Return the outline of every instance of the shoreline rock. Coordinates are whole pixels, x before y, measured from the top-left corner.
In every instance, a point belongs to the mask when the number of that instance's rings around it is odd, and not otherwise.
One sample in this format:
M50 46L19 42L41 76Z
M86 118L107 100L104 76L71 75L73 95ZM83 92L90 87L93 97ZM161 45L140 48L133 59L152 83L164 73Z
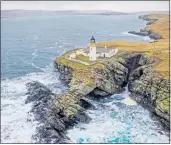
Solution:
M36 132L33 136L34 141L37 143L71 143L70 139L66 136L66 129L71 127L75 124L80 122L87 123L92 119L84 112L86 108L92 107L93 105L85 99L85 98L74 92L68 92L64 94L56 94L52 93L50 89L44 85L39 82L35 81L27 84L28 93L27 94L28 96L26 100L26 103L33 103L32 108L30 112L34 113L35 119L40 125L36 128Z
M169 129L170 124L169 95L169 81L160 77L159 74L155 73L151 67L158 61L148 57L138 52L125 51L109 59L102 62L103 67L98 67L95 65L89 68L85 71L84 67L80 67L84 71L79 71L75 69L71 66L67 65L66 61L59 61L56 59L54 64L60 74L60 79L69 87L69 91L62 94L55 94L45 86L38 82L32 82L27 85L28 91L27 96L26 103L33 103L33 107L31 111L34 113L36 121L38 121L41 125L37 128L36 133L34 137L37 143L71 143L70 139L66 135L66 129L73 127L77 123L81 122L85 123L89 123L92 119L85 113L85 109L90 108L95 108L88 99L89 96L93 95L94 98L97 98L109 96L115 93L121 92L127 84L129 90L131 94L131 98L133 99L146 108L153 114L158 117L161 122L165 126ZM153 39L162 39L161 36L151 31L152 30L141 29L140 32L131 31L130 33L143 36L148 36ZM145 16L141 16L138 18L148 21L148 25L155 23L156 20L152 20Z
M168 128L169 122L170 121L168 117L169 117L170 113L168 110L169 104L169 94L168 89L169 83L166 79L165 81L165 85L161 85L161 89L158 89L159 92L156 94L155 81L159 80L163 80L164 81L158 74L153 71L152 66L156 64L158 60L146 57L144 54L137 53L131 52L126 52L119 56L117 56L117 55L109 60L107 60L103 62L104 68L94 68L89 72L94 74L94 80L93 84L95 84L90 90L86 92L83 87L79 88L79 92L85 92L81 95L86 95L93 94L95 98L96 97L100 97L109 96L115 93L121 92L128 83L128 88L132 95L132 99L133 99L143 105L153 113L158 115L159 117L161 122ZM64 70L62 71L60 70L65 68L66 66L59 67L61 64L57 62L54 62L58 65L59 72L63 72L63 75L68 75ZM167 86L165 94L165 100L161 100L163 93L158 93L164 89L164 86ZM73 82L71 77L72 86L73 88L75 84L78 88L80 82ZM162 107L162 103L166 104L166 109ZM74 80L77 80L77 77L75 76ZM71 72L69 73L74 73L74 70ZM73 74L69 74L70 77ZM163 113L167 111L167 114ZM139 80L144 79L141 81ZM156 101L156 103L153 102ZM67 76L65 77L68 78ZM151 85L149 84L152 83ZM164 101L167 100L166 102ZM152 102L154 103L149 103Z
M158 119L169 129L170 124L170 120L169 115L170 117L169 100L169 81L165 79L162 78L150 68L146 67L141 67L136 70L133 73L130 78L128 85L128 89L131 93L131 97L137 102L141 104L151 112L158 116L160 117Z
M162 36L156 33L151 30L145 29L146 28L142 29L138 32L134 31L129 31L128 33L141 36L149 36L149 38L156 40L162 39ZM140 16L137 18L145 20L146 22L147 20L147 24L146 25L156 24L154 23L158 20L156 19L150 19L149 20L148 15L142 15L144 16Z
M96 109L90 101L88 101L89 95L95 95L94 98L97 98L109 96L115 93L121 92L125 87L128 83L128 89L131 94L131 98L141 104L146 108L153 114L157 115L162 123L168 128L169 126L169 118L170 113L168 109L169 104L169 81L163 79L157 74L152 70L152 65L154 65L157 60L153 60L141 54L133 52L125 52L121 54L103 62L104 67L102 68L92 67L90 72L94 78L92 83L95 85L89 86L88 87L86 82L82 80L77 81L77 77L74 73L76 71L69 67L59 63L55 61L55 65L59 72L61 73L62 79L68 86L72 85L72 89L65 93L61 94L55 94L47 87L39 82L34 81L27 84L28 91L27 96L26 103L33 103L31 112L35 115L35 120L39 122L40 126L38 126L36 132L33 137L36 143L71 143L70 139L66 135L66 130L73 127L76 124L80 122L85 123L89 123L92 119L84 112L88 108L92 108Z
M129 31L128 33L141 36L148 36L152 39L157 40L162 39L162 38L159 34L155 33L150 30L144 30L139 32L133 31Z

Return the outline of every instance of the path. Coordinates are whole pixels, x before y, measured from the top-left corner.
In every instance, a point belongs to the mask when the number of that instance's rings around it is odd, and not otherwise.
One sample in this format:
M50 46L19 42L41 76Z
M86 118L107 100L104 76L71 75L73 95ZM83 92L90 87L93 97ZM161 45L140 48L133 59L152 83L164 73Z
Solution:
M67 58L65 59L69 60L81 63L85 65L92 65L86 62L75 59Z

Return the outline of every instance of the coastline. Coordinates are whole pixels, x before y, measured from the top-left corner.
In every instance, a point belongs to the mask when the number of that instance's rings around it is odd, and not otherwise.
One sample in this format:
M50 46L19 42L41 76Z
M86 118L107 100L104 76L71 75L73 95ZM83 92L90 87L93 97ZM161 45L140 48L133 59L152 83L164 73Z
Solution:
M32 111L37 116L37 120L42 122L46 125L43 130L43 133L47 133L46 126L48 123L50 128L48 133L51 137L55 135L54 143L67 143L71 141L66 135L66 130L71 127L76 123L80 122L89 123L91 119L85 112L85 108L86 109L94 106L87 99L88 95L91 95L95 97L104 97L109 96L116 93L124 90L126 85L128 85L128 89L131 93L131 97L139 103L143 105L153 113L157 115L160 121L165 125L168 130L169 126L169 119L168 117L170 114L168 106L169 100L169 83L168 78L164 78L153 69L156 65L156 64L160 64L158 59L154 58L152 53L150 47L154 45L149 43L119 42L102 42L97 45L117 46L121 51L115 56L102 62L98 62L90 66L86 66L77 62L72 62L71 60L67 60L65 55L56 58L55 62L55 66L60 74L60 79L64 82L69 86L69 91L63 94L54 94L45 86L39 82L35 82L28 84L29 96L27 99L26 103L34 102L34 105ZM141 45L142 43L141 47L148 46L149 48L139 50L135 49ZM147 25L153 25L157 20L154 21ZM38 130L38 134L42 134L42 130ZM39 142L43 143L43 140L39 140ZM162 37L158 40L166 38ZM163 47L161 44L157 46ZM159 41L154 43L160 43ZM34 91L34 94L30 93ZM45 139L46 143L48 141Z

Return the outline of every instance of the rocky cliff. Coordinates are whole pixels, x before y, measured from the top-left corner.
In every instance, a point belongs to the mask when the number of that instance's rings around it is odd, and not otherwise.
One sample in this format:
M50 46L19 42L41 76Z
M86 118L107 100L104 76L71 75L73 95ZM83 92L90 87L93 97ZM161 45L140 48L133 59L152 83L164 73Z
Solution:
M132 98L146 107L152 112L158 116L161 121L162 122L169 128L170 123L169 125L170 120L169 115L170 117L169 100L169 80L164 79L152 70L150 66L146 67L143 66L135 70L130 77L129 81L128 88L132 95L131 96Z
M156 34L153 30L145 28L143 30L142 28L139 32L133 31L129 31L128 33L142 36L149 36L150 38L155 40L162 39L162 36L157 33ZM155 18L149 18L149 15L142 15L144 16L140 16L137 18L145 20L146 22L147 20L147 25L151 25L156 23L155 22L159 19Z
M169 81L164 79L158 74L153 71L152 66L156 64L158 60L150 58L142 53L132 52L121 52L109 59L105 60L101 62L101 66L97 65L93 65L88 67L88 75L85 70L79 71L71 66L67 65L56 60L55 65L57 69L60 73L60 79L64 82L69 86L68 92L61 94L55 94L45 86L38 82L32 82L27 85L28 89L28 97L25 103L33 103L33 109L31 110L35 115L37 121L42 124L37 128L37 131L33 138L40 143L67 143L71 142L69 138L66 135L65 131L71 127L75 124L80 122L87 123L92 119L85 113L85 109L89 107L95 107L89 102L88 96L99 97L109 96L113 94L122 91L128 84L128 88L131 93L131 97L138 102L148 109L153 113L157 115L163 124L169 128ZM54 138L53 140L49 141L49 138Z
M60 74L60 79L69 87L68 91L62 94L55 94L45 86L38 82L32 82L27 85L28 91L26 103L33 103L33 109L30 111L34 113L36 119L41 125L37 129L34 137L37 143L71 143L70 139L66 135L66 130L79 122L87 123L92 119L85 113L85 109L90 107L94 108L93 104L91 104L88 98L92 96L97 98L111 95L123 91L127 85L132 98L146 108L168 129L170 125L170 107L169 109L170 99L169 80L160 75L163 70L158 72L153 68L161 62L166 63L163 57L165 54L161 58L154 54L150 56L146 54L147 51L151 51L151 49L142 49L142 47L146 48L150 43L144 45L136 44L135 50L133 42L125 45L124 50L121 46L119 52L111 58L102 60L89 65L85 65L77 62L69 60L64 56L57 57L54 64ZM131 33L150 37L156 39L167 38L165 34L160 31L160 34L146 27L138 32L129 32ZM138 18L148 21L148 26L156 23L158 19L154 15L152 19L148 16L141 16ZM156 45L156 51L159 46L163 47L165 43L160 43L160 45ZM120 45L114 42L114 47L119 47ZM156 53L160 55L162 53Z
M108 96L115 93L123 90L128 83L128 88L132 95L131 96L132 98L146 107L160 118L162 123L168 127L169 123L169 114L170 116L169 107L169 82L167 79L163 79L158 73L154 72L152 67L159 61L153 58L150 58L141 53L130 52L126 52L121 54L101 63L105 66L100 68L96 67L92 67L89 71L90 74L93 74L92 85L93 86L89 86L83 81L84 79L77 82L77 76L73 75L75 71L71 71L67 68L68 66L61 65L60 63L56 62L57 67L61 74L62 79L67 81L69 77L69 83L72 88L76 88L75 91L77 91L84 95L90 94L96 97Z
M33 103L31 112L35 115L35 119L39 124L40 125L36 128L36 132L33 136L34 139L36 143L71 143L70 139L66 136L66 129L70 128L71 127L75 124L79 122L89 123L88 122L92 119L83 111L87 108L92 107L94 106L82 95L76 92L67 92L63 94L55 94L45 86L39 82L34 81L36 82L31 82L27 84L28 92L27 94L28 96L25 102L26 103Z

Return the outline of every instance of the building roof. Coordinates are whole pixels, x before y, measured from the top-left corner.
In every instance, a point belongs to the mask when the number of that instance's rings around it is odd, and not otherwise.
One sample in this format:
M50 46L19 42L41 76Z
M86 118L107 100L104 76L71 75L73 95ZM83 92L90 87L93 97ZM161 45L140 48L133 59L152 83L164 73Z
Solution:
M92 36L93 37L89 40L94 40L95 42L95 38Z
M96 53L109 53L111 49L117 49L113 47L111 48L112 47L108 48L100 47L96 47ZM85 51L83 52L89 53L89 47L87 47L83 49Z

